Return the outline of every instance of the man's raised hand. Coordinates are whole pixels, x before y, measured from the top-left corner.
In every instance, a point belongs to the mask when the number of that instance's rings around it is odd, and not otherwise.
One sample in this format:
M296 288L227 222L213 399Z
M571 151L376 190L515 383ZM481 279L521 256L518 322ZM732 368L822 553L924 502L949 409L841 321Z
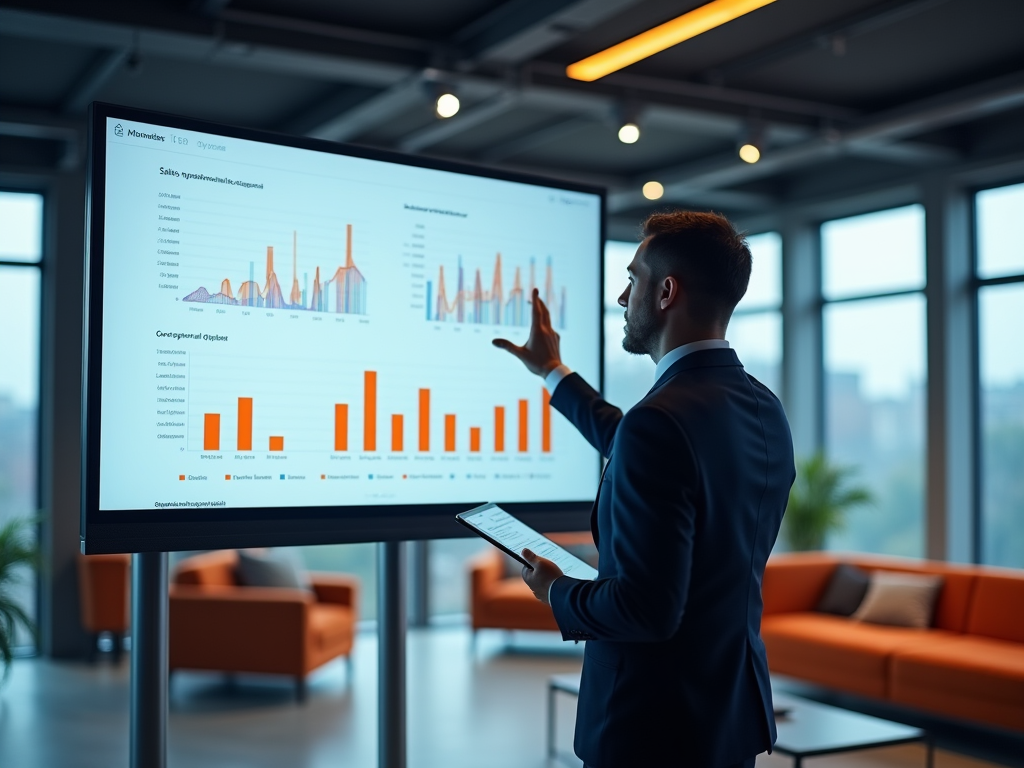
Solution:
M493 345L514 355L534 374L545 376L561 363L559 344L559 336L552 326L549 310L539 296L539 290L535 288L531 296L532 312L532 319L529 337L524 345L519 346L504 338L493 339Z

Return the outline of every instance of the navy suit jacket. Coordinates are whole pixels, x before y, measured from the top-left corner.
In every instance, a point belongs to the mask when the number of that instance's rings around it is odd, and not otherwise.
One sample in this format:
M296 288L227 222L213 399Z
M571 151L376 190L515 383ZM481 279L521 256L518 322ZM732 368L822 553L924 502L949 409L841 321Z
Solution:
M767 559L776 540L795 473L791 433L781 404L767 388L748 375L732 349L694 351L671 366L646 397L625 414L602 399L578 374L568 375L556 388L551 401L608 460L595 501L592 526L599 553L599 577L591 582L561 576L549 591L553 612L564 639L587 640L576 726L575 752L588 765L604 768L690 765L711 768L730 765L771 749L776 736L767 663L760 632L762 610L761 583Z

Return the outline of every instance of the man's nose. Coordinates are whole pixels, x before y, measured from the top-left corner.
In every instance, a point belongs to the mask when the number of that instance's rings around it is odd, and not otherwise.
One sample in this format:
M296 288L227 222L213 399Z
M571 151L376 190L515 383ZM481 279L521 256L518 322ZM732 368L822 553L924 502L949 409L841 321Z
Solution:
M628 304L628 299L630 291L630 287L627 287L619 297L618 299L618 303L621 307L626 308Z

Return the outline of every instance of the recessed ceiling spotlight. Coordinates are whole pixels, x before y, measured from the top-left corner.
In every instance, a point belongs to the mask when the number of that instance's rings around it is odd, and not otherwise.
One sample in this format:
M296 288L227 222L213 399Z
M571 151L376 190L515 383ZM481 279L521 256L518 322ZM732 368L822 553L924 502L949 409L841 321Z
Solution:
M640 136L640 127L635 123L631 122L627 122L620 127L618 131L618 139L623 143L628 144L632 144L637 142Z
M753 164L759 161L761 154L760 150L754 143L743 143L740 147L738 151L740 158L746 163Z
M642 192L645 198L652 200L660 199L664 193L664 187L660 182L651 180L645 183L642 188Z
M450 118L459 112L461 104L457 96L450 92L443 92L437 98L435 104L436 115L441 118Z

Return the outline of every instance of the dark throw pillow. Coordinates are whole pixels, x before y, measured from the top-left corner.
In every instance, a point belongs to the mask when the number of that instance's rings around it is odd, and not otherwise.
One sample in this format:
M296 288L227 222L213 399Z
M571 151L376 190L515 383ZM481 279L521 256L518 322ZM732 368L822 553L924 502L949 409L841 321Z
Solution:
M304 589L308 588L301 575L293 565L285 560L251 554L243 551L238 551L237 573L239 581L243 586L264 587L279 587Z
M857 567L849 564L841 563L834 572L823 594L816 607L816 611L843 616L851 616L861 605L870 583L870 577L868 573Z

